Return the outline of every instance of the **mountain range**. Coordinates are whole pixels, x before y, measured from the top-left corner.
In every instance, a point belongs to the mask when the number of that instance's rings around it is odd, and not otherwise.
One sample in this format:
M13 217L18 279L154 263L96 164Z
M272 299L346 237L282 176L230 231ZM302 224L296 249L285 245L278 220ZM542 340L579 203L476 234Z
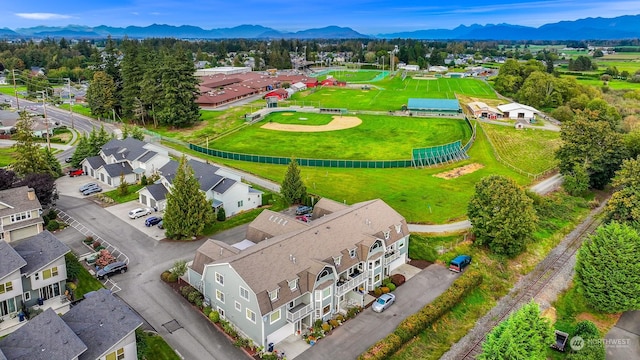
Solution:
M640 38L640 15L627 15L613 18L590 18L546 24L536 28L511 24L461 25L453 29L433 29L372 35L360 33L348 27L330 26L293 32L285 32L258 25L242 25L230 28L220 28L207 30L199 27L186 25L180 26L154 24L146 27L130 26L124 28L101 25L96 27L73 25L62 27L41 26L15 29L0 28L0 38L99 38L110 36L117 38L126 36L130 38L151 38L168 37L186 39L227 39L234 38L257 39L390 39L397 38L431 40L608 40Z

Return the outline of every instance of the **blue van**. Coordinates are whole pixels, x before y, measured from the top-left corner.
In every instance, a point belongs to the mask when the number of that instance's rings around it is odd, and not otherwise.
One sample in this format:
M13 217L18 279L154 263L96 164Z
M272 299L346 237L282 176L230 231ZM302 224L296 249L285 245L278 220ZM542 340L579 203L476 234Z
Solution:
M471 262L471 256L467 255L459 255L451 261L449 266L449 270L456 272L462 272Z

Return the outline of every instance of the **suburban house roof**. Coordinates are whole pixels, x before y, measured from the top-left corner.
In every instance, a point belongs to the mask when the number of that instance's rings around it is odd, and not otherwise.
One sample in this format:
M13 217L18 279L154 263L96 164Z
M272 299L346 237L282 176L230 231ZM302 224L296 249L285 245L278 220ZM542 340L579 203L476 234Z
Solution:
M157 201L166 199L166 194L169 192L167 188L161 183L156 183L148 185L147 184L146 188L154 199Z
M408 227L404 218L380 199L358 203L311 221L308 225L264 240L234 255L213 261L212 265L228 263L251 288L256 294L262 314L270 312L277 307L290 300L290 296L283 296L275 302L270 301L268 291L287 287L287 281L300 279L300 292L310 291L314 287L316 275L326 266L334 267L341 272L366 257L370 245L378 239L390 244L408 235ZM341 256L345 260L349 259L349 250L357 248L360 260L343 261L336 267L333 257ZM285 223L274 218L265 219L281 226L287 226L293 219ZM260 225L266 220L262 217Z
M63 256L70 251L69 247L63 243L47 230L41 233L16 241L14 247L15 251L28 263L21 270L22 274L28 277L35 273L55 260Z
M200 184L200 189L205 192L211 189L223 180L230 181L232 180L226 178L215 173L220 169L218 167L205 163L191 159L188 163L194 171L194 175ZM179 165L178 161L172 160L159 169L159 171L166 180L172 183Z
M239 253L239 249L217 240L209 239L201 245L197 250L191 268L200 274L202 274L205 265L213 262Z
M300 230L309 226L305 223L291 218L280 213L267 209L266 209L257 216L248 226L246 233L246 239L256 243L272 237L294 231Z
M349 207L348 205L326 198L322 198L315 204L313 212L313 216L317 218L326 215L333 213L337 211L343 210Z
M43 208L35 195L31 200L28 193L30 189L28 186L22 186L20 187L12 188L0 191L0 217L8 216L14 214L35 209L39 209Z
M113 155L118 161L127 160L132 161L137 159L150 150L145 148L146 143L131 137L126 138L121 140L117 139L113 139L106 143L100 150L107 156Z
M102 157L100 156L91 156L93 157L88 157L83 161L86 161L93 169L97 169L106 164Z
M0 239L0 259L3 259L0 262L0 280L12 273L21 268L27 264L25 260L16 252L14 248L9 245L6 241Z
M140 157L139 156L138 161L143 162L143 163L146 162L158 154L157 152L149 150Z
M4 338L0 339L0 354L4 352L5 359L16 360L70 360L77 359L81 354L87 350L87 346L54 310L48 308L43 312L30 320L24 325Z
M214 191L218 193L223 194L235 184L236 184L236 181L232 179L226 178L222 178L222 180L216 184L213 188L213 192Z
M62 319L89 348L79 356L79 360L92 360L100 358L111 348L143 324L143 320L122 301L117 298L107 289L102 289L85 294L85 299L72 308L62 316Z
M513 103L498 105L497 107L500 111L505 112L510 112L522 109L532 112L536 113L540 112L536 109L532 107L523 104L517 103Z
M122 174L127 175L133 173L133 169L130 164L129 162L120 162L116 163L108 164L103 165L103 167L107 173L111 178L114 178L119 176Z

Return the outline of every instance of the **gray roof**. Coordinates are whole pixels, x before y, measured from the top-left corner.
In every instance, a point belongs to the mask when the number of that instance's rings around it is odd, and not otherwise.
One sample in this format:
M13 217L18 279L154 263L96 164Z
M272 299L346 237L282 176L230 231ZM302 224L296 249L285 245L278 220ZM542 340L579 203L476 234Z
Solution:
M117 139L113 139L106 143L102 148L102 152L107 156L113 155L117 161L127 160L132 161L137 159L148 151L144 147L146 143L128 136L126 139L119 140Z
M133 173L133 170L129 162L117 162L119 163L105 164L103 167L107 173L111 178L115 178L120 176L122 174L127 175Z
M1 348L0 351L0 360L8 360L2 350Z
M80 356L79 360L98 359L116 344L143 324L142 319L130 309L128 305L116 297L108 289L102 289L85 294L85 299L69 310L62 318L75 333L89 348Z
M28 264L22 268L22 275L30 276L55 260L63 256L70 251L69 247L63 243L47 230L36 235L15 242L14 249Z
M138 160L143 163L149 160L159 153L156 152L154 151L148 151L142 155Z
M0 339L0 348L8 360L74 360L88 348L85 344L53 309L49 308L31 320L24 325L4 338Z
M13 188L0 191L0 217L8 216L9 215L35 209L41 209L42 207L36 196L33 200L29 200L28 196L29 186L20 186L22 187Z
M8 243L3 240L0 240L0 259L3 259L0 262L0 280L17 270L21 268L27 264L27 263Z
M106 164L104 160L99 156L94 156L90 157L88 157L84 160L94 169L97 169Z
M200 189L205 192L211 189L226 178L216 174L219 169L220 168L209 164L194 160L188 160L188 165L194 170L194 175L200 184ZM179 165L178 161L172 160L159 169L159 170L163 177L172 184L172 182Z
M236 183L236 181L231 179L225 178L223 178L223 180L213 187L213 190L218 193L223 194L229 189Z
M157 201L166 199L166 195L168 191L165 186L161 183L157 183L155 184L147 185L146 188L154 199Z

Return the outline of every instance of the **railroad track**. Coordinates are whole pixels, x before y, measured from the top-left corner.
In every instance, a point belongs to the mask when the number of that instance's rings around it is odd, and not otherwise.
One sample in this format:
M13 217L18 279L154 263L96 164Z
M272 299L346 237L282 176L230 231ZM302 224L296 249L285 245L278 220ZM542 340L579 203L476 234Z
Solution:
M487 335L495 326L508 317L510 313L537 296L551 281L566 264L577 251L586 236L594 232L597 227L602 223L602 219L597 218L592 215L574 231L573 238L559 254L552 253L543 260L530 275L529 284L525 285L522 290L516 293L507 295L511 297L507 302L506 308L488 324L479 337L479 339L474 341L472 347L463 353L461 360L465 360L476 359L482 351L482 345Z

